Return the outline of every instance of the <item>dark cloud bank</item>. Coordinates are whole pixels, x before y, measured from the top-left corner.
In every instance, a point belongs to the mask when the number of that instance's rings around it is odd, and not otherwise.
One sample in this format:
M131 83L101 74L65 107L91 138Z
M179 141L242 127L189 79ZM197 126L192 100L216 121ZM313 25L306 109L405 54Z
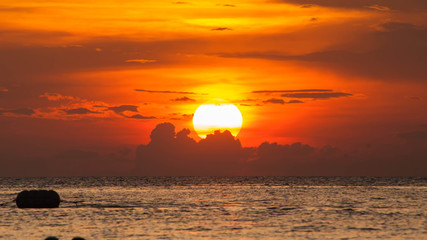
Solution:
M174 126L170 123L161 123L150 134L151 141L145 145L139 145L136 149L131 146L116 147L99 145L94 149L92 145L93 139L79 145L71 139L66 142L60 143L56 137L44 135L35 141L31 138L9 137L0 134L0 177L61 176L416 176L427 177L426 171L427 167L427 127L416 130L394 134L397 144L367 144L361 147L352 146L352 150L345 150L329 145L317 147L302 143L282 144L265 142L256 147L242 147L241 142L228 132L217 132L198 142L189 137L190 130L186 129L176 132ZM51 131L56 132L58 128L53 121ZM73 131L63 133L72 135Z
M371 77L388 81L409 81L425 82L427 78L427 72L425 68L427 61L427 28L424 26L418 26L402 22L388 22L377 26L381 30L372 31L368 34L360 39L357 43L352 44L343 49L331 49L300 55L289 55L285 53L275 52L246 52L224 53L216 54L221 57L234 58L249 58L270 60L277 61L298 61L313 66L331 68L337 71L359 76ZM378 46L370 50L363 50L363 43L374 43ZM359 2L357 1L334 1L337 2Z
M0 109L0 115L3 115L5 113L10 113L18 115L23 115L30 116L34 114L35 113L34 110L27 108L18 108L20 109L4 110Z
M298 176L425 176L427 164L424 160L427 155L426 142L422 134L401 134L397 136L403 140L402 144L398 146L375 146L367 145L365 149L349 152L345 152L335 147L328 145L321 147L314 147L306 144L296 143L283 145L275 143L264 142L257 147L242 147L240 141L232 136L229 131L217 132L198 142L188 136L191 130L185 129L175 133L175 126L170 123L163 123L156 126L150 136L151 140L149 144L138 146L136 153L136 175L169 176L217 176L250 175ZM412 141L406 141L408 137Z

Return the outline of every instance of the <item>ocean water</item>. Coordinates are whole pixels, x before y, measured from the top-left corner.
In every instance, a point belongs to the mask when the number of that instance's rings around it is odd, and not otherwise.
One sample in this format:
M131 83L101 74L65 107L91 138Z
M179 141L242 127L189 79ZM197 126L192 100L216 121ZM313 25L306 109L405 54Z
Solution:
M104 178L0 178L0 239L44 239L48 236L55 236L61 239L71 239L77 235L89 239L264 239L427 239L426 201L427 197L427 178L302 177L134 177L128 178L106 177ZM19 209L13 201L17 194L23 189L52 189L57 191L63 200L58 209Z

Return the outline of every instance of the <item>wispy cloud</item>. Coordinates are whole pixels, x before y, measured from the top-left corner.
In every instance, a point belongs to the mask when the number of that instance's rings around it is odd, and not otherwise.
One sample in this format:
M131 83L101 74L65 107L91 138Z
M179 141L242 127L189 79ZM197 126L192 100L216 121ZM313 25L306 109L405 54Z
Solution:
M171 99L171 101L184 102L193 102L197 100L189 98L185 96L184 97L173 99Z
M143 59L129 59L131 60L127 60L124 62L131 63L142 63L140 64L150 63L157 62L157 60Z
M73 109L63 109L64 112L68 115L72 115L79 114L77 115L94 114L99 114L100 112L93 111L86 108L77 108Z
M267 103L280 104L289 104L300 103L304 103L303 101L297 100L284 101L283 99L273 98L263 101L263 103ZM245 105L248 106L252 106L250 105ZM258 106L260 105L255 105Z
M143 116L139 114L134 114L136 115L126 116L124 117L128 118L139 119L143 120L148 119L156 119L156 117L152 116Z
M192 119L194 115L194 113L192 114L182 114L182 117L185 119Z
M305 103L303 101L297 100L291 100L285 103L288 103L286 104L300 103Z
M258 107L263 105L260 104L247 104L241 103L240 106L250 107L254 106Z
M212 31L220 31L233 30L231 28L225 27L217 27L219 28L214 28L210 30Z
M36 112L32 109L28 108L17 108L19 109L4 110L0 110L0 115L3 115L5 113L10 113L18 115L22 115L29 116L34 114Z
M134 91L150 93L156 93L173 94L197 94L194 92L178 91L162 90L154 90L138 89L134 89Z
M71 96L65 96L58 93L49 93L47 92L39 96L42 98L47 98L47 100L51 101L68 100L72 101L74 100L78 100L78 98Z
M390 8L385 6L377 5L379 4L373 4L375 5L367 6L367 8L369 8L374 9L380 11L390 11Z
M296 90L263 90L253 91L250 93L291 93L308 92L331 92L334 90L328 89L298 89Z
M282 97L293 98L302 98L321 99L327 99L332 98L347 97L352 96L352 94L341 92L329 92L325 93L319 92L310 92L306 93L293 93L281 94Z
M119 105L121 106L108 107L108 110L110 110L116 113L116 114L120 114L120 116L123 112L127 111L134 112L138 112L138 106L132 105Z
M263 101L265 103L282 104L283 104L286 102L282 99L273 98Z
M277 2L281 2L289 4L296 4L301 5L302 8L307 8L319 6L326 7L340 8L349 9L363 9L370 8L382 11L395 10L404 11L425 10L427 6L425 3L425 0L412 0L408 1L396 0L361 0L355 1L333 0L274 0Z
M335 92L331 89L296 89L292 90L259 90L253 91L250 93L261 94L272 95L276 94L280 94L281 97L289 98L293 98L316 99L327 99L332 98L347 97L352 96L352 94L343 92ZM287 102L282 99L276 98L272 98L262 102L267 103L283 104L288 103L304 103L299 100L291 100Z

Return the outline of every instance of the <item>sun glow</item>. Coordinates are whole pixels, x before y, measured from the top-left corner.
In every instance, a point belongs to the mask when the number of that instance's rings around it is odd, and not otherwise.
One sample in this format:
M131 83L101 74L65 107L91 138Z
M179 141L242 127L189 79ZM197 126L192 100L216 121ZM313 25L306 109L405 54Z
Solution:
M201 138L205 138L209 134L213 133L217 130L223 131L228 130L230 131L232 135L237 136L242 126L243 120L242 116L239 110L235 105L231 104L203 104L198 107L194 114L193 121L193 125L197 133Z

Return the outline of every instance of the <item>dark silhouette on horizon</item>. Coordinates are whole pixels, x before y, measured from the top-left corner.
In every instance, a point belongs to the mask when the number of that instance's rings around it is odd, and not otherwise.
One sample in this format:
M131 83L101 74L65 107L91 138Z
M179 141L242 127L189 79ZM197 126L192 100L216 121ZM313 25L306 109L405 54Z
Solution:
M190 129L183 129L176 133L174 124L166 122L157 125L152 131L150 137L151 141L146 145L138 145L136 152L136 175L151 176L293 176L392 176L407 175L420 176L424 174L420 167L426 165L422 158L426 153L425 142L417 144L409 141L405 144L399 145L390 151L388 146L371 147L357 151L350 152L328 145L321 147L316 147L298 142L286 145L275 143L265 142L256 147L242 147L240 140L235 138L229 131L217 131L198 142L188 136L190 133ZM402 157L408 161L401 162Z

